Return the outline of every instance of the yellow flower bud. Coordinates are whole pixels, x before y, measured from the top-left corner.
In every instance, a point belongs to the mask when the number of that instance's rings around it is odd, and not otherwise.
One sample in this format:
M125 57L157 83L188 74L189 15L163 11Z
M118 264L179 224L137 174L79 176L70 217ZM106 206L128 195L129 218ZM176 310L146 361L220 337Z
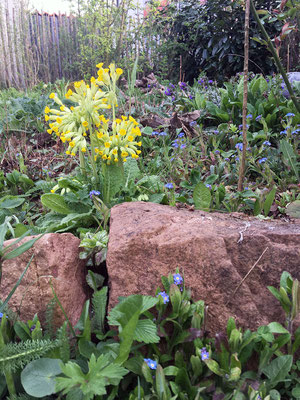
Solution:
M81 150L82 152L86 152L86 148L84 147L82 147Z
M46 113L44 114L50 113L50 108L47 106L46 105L44 112Z
M55 97L55 93L51 93L49 96L50 99L54 99Z

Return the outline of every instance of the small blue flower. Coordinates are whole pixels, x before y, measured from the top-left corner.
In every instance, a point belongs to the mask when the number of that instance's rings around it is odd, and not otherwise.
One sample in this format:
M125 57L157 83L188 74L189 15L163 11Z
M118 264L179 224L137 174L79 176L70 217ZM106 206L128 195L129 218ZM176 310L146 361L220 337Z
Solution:
M31 326L30 331L33 331L36 327L36 325L32 325L32 328Z
M210 359L209 358L209 351L208 353L205 347L201 349L201 359L202 361Z
M209 80L208 83L209 84L213 84L213 80Z
M149 368L154 370L157 369L157 362L149 358L145 358L144 360L147 364L149 367Z
M252 119L253 118L252 114L249 114L245 117L248 119Z
M209 184L205 184L205 186L211 190L212 186Z
M167 136L167 133L163 131L163 132L158 133L159 136Z
M184 136L184 132L180 132L177 136L179 138L185 137Z
M215 152L216 155L220 154L220 152L221 151L217 150Z
M0 312L0 322L3 317L3 313ZM8 318L8 316L5 317Z
M235 147L237 147L235 148L241 151L243 150L243 143L237 143Z
M269 141L265 141L264 140L263 145L267 146L271 146L271 143Z
M169 295L164 291L160 292L159 292L157 296L157 297L160 296L163 298L164 305L165 304L169 302Z
M238 128L240 129L238 130L242 130L243 129L243 125L241 123ZM249 126L247 123L246 126L247 130L249 127Z
M174 94L172 92L168 87L164 92L166 96L171 96Z
M264 157L258 160L259 164L264 163L268 160L266 159L268 158Z
M280 133L281 135L286 134L287 134L287 130L282 130L284 131L280 131Z
M180 149L184 149L186 146L186 144L181 144L180 147Z
M193 100L192 99L194 98L193 95L189 95L189 97L188 95L189 99Z
M203 84L204 83L204 79L202 79L198 80L199 85L200 84Z
M168 189L173 189L174 187L173 183L168 183L164 185L166 186L165 187Z
M176 157L171 157L173 158L170 158L171 163L175 158Z
M236 161L239 162L239 157L236 157Z
M173 89L175 88L174 84L170 83L169 82L169 86L172 90Z
M173 274L174 284L179 285L183 283L183 279L181 275L179 274Z
M179 145L177 141L175 140L174 142L173 140L172 147L177 148L179 147Z
M219 131L218 130L214 130L213 133L217 135L218 133L219 135Z
M257 121L261 120L262 116L263 115L258 115L255 120Z
M160 133L157 131L153 131L152 134L154 136L158 135Z
M94 190L90 191L89 195L92 200L93 196L99 196L101 194L100 191L97 191Z
M227 157L223 160L228 161L229 161L231 160Z
M285 84L282 83L281 85L281 89L284 89L285 88Z
M184 90L187 86L188 85L184 82L179 82L179 86L181 90Z
M174 95L172 98L172 101L175 101L176 99L176 97Z
M293 117L296 115L293 113L288 113L287 112L286 117Z

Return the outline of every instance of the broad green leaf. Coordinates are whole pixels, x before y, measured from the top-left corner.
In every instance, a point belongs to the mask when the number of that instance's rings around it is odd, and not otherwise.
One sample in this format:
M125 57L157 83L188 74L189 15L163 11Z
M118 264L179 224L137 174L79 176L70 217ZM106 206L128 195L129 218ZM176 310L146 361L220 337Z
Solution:
M134 334L134 340L136 340L140 342L149 343L157 343L161 340L157 334L157 328L153 321L152 321L148 319L143 319L138 321Z
M72 210L70 210L66 203L64 199L61 195L53 193L49 193L41 196L41 201L44 206L58 213L63 214L68 214L72 213Z
M280 150L283 154L284 158L287 162L294 172L297 179L299 179L299 175L297 163L297 157L294 150L292 145L286 140L281 140L280 143Z
M212 359L207 359L209 360L205 360L205 363L210 370L214 373L219 376L224 376L224 372L220 369L219 365L216 361Z
M1 202L0 200L0 208L5 209L11 209L16 208L23 204L25 200L24 198L17 196L9 196L8 198L4 198Z
M178 368L174 366L169 366L163 369L165 376L176 376L178 372Z
M267 217L270 211L272 205L275 198L276 192L276 187L272 187L274 188L267 194L264 204L264 215Z
M136 329L140 314L140 310L138 307L137 309L134 313L133 312L131 317L125 325L122 330L119 334L120 340L121 341L120 346L119 354L115 361L116 364L123 364L128 358L134 338L135 331Z
M292 393L293 397L297 399L298 398L300 398L300 383L298 383L296 387L293 388Z
M33 361L26 366L21 373L21 381L24 388L27 394L34 397L41 398L56 393L55 386L55 379L57 375L61 374L61 368L60 366L61 360L55 359L45 358L41 358Z
M268 324L268 327L271 333L276 333L289 334L289 331L283 327L280 323L276 322L272 322Z
M193 198L195 206L196 209L200 209L206 211L210 209L211 198L211 194L210 189L206 187L204 183L200 182L195 187L193 194Z
M290 370L293 362L293 357L290 355L284 355L276 358L272 361L265 367L261 371L269 378L271 387L272 389L278 383L283 381L286 377Z
M156 389L156 393L158 397L159 400L166 400L170 399L171 395L163 370L164 369L160 366L162 365L158 365L156 371L156 386L155 384Z
M274 390L271 390L269 394L270 394L270 396L271 400L281 400L281 396L279 392L278 391L273 389Z

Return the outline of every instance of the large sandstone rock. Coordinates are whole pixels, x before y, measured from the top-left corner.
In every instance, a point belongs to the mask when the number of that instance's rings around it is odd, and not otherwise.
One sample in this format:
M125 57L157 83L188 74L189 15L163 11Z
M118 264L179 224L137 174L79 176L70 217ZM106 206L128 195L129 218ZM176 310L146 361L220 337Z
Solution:
M296 278L300 279L300 224L275 221L263 221L238 214L229 215L217 213L194 212L151 203L136 202L120 204L111 209L110 235L107 258L107 266L110 283L110 307L115 305L119 296L125 296L136 293L154 295L157 286L161 284L160 276L175 272L176 267L180 267L184 272L186 285L191 288L194 300L203 299L209 307L207 327L213 333L224 329L230 316L235 317L241 326L254 329L273 320L284 322L284 317L278 302L267 289L268 285L278 286L282 271L287 270ZM267 249L260 261L234 294L236 289L266 248Z
M31 257L34 253L34 257L20 285L8 303L11 309L19 314L22 320L26 321L32 318L36 312L43 323L45 316L46 306L53 297L50 282L52 282L53 287L68 317L74 326L79 319L83 305L86 299L86 293L84 288L85 276L85 263L79 259L79 248L80 240L69 233L60 234L56 233L49 233L40 238L31 249L16 258L4 261L3 265L1 286L0 287L0 298L4 300L19 278ZM60 326L64 319L61 310L56 306L54 321L56 326ZM4 247L14 241L14 239L4 242ZM33 237L26 237L25 242Z

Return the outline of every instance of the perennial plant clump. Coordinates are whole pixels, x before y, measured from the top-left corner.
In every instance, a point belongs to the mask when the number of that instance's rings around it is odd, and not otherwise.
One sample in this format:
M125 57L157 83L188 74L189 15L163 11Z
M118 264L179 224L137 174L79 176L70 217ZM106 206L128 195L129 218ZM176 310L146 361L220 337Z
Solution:
M74 105L67 107L63 102L55 93L51 93L49 97L54 101L59 108L49 107L45 107L45 119L49 124L48 133L57 135L63 143L69 144L65 154L74 156L79 152L82 168L84 165L84 155L87 155L95 172L95 164L98 158L108 165L120 162L127 162L127 156L137 160L141 152L140 148L142 144L138 138L142 135L138 123L132 116L121 115L120 118L116 118L116 108L118 107L116 89L116 84L123 71L121 68L116 68L114 64L110 64L108 68L103 68L103 63L97 64L98 74L97 78L92 77L88 84L83 81L74 82L73 89L69 88L65 96L67 100L73 101ZM106 117L109 111L111 117Z

